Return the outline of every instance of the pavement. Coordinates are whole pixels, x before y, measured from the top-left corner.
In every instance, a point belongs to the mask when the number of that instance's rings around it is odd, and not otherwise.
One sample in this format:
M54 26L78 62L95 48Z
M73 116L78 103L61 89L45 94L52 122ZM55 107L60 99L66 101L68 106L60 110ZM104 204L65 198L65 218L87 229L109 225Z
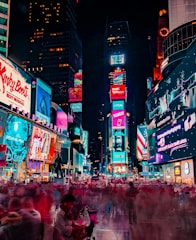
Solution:
M93 232L93 236L95 239L96 240L131 240L131 238L129 228L128 220L127 216L120 216L116 219L119 219L117 220L112 219L114 218L104 219L104 216L100 216L102 215L98 213L97 219L98 223L96 223Z

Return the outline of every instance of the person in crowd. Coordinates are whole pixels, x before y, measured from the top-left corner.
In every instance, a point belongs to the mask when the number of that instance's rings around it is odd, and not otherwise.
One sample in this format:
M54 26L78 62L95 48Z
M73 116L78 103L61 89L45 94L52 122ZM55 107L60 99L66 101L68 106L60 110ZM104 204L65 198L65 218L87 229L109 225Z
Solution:
M79 224L75 224L75 220L72 211L75 200L75 196L69 193L67 193L61 198L61 202L55 218L54 224L61 232L63 236L64 240L69 240L78 239L76 240L82 239L85 235L86 237L85 226L86 225Z
M0 226L4 221L4 219L6 215L6 211L5 207L1 204L0 205Z
M129 188L126 193L126 197L128 198L127 200L129 215L129 223L132 224L137 223L136 213L135 206L135 199L137 195L139 192L139 190L135 187L133 182L131 182L133 181L129 182Z
M63 178L62 163L62 159L60 155L61 154L58 154L56 159L55 160L55 171L57 175L57 178L59 178L59 171L62 179Z

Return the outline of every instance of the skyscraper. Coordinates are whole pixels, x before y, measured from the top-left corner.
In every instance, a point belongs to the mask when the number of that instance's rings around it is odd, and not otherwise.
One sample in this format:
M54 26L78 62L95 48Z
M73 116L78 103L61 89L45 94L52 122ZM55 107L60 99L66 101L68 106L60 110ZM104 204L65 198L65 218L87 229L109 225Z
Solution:
M0 53L5 56L7 57L8 53L8 46L9 28L9 18L10 4L10 0L0 0Z
M52 0L41 0L39 1L29 1L28 6L28 21L27 26L29 38L27 44L27 52L24 57L22 65L25 70L41 78L53 87L53 101L61 105L65 110L68 100L68 89L74 86L74 75L78 70L82 68L82 46L81 41L77 33L77 16L76 18L77 1L71 0L60 1Z
M106 43L105 48L105 59L109 59L105 64L105 70L107 77L107 82L105 83L108 87L109 96L106 98L108 102L106 104L107 120L106 152L106 156L110 156L106 160L110 163L112 173L116 174L120 173L121 174L128 171L128 166L132 166L135 165L135 143L136 139L135 118L134 95L131 79L131 60L130 41L131 39L129 29L129 25L127 21L115 21L108 19L106 26L105 39Z

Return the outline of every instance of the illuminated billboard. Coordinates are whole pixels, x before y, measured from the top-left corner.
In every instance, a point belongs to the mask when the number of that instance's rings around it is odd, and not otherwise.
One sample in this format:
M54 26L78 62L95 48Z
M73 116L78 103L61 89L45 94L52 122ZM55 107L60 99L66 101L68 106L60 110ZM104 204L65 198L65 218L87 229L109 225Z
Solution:
M69 98L69 102L81 102L82 100L82 88L76 87L72 88L69 88L68 91Z
M110 96L111 100L119 100L126 99L126 85L110 85Z
M78 88L82 88L82 71L78 71L78 72L74 74L74 87Z
M74 112L82 112L82 103L80 102L76 102L78 103L70 103L70 107L73 113Z
M3 137L5 129L7 116L6 112L0 110L0 144L4 143L3 142Z
M112 101L112 110L124 110L125 108L125 104L123 103L126 103L122 100L118 100L120 101Z
M179 121L175 124L159 131L157 132L156 137L156 163L162 163L170 161L172 161L180 159L190 158L196 155L195 141L196 131L196 114L195 112L193 113L188 115L183 119Z
M137 128L137 151L136 149L137 159L140 160L147 160L147 130L146 125L142 124L144 125L138 125Z
M121 163L125 164L126 162L126 152L124 151L122 152L112 152L112 163L111 161L112 164Z
M56 115L56 126L59 128L63 130L66 130L67 132L68 124L68 118L67 114L63 111L61 107L58 106L57 108Z
M115 85L120 85L125 84L126 79L125 78L126 74L125 76L125 70L122 68L118 67L116 68L112 71L109 73L110 83L110 84Z
M10 61L1 55L0 56L0 102L1 102L7 105L12 105L13 109L14 108L18 107L19 111L23 111L26 113L30 113L31 99L31 80L32 78L26 73L19 69L19 67L14 64Z
M125 151L125 129L113 129L112 134L112 148L114 152L120 152Z
M50 148L51 137L51 133L42 128L35 126L33 126L31 139L30 144L29 155L29 159L36 160L47 160Z
M112 128L118 129L123 128L125 128L125 121L126 111L124 110L113 110L111 111L112 115Z
M37 78L36 81L36 98L35 111L35 115L39 120L40 121L45 123L49 123L50 125L50 112L51 104L52 92L52 88L43 81L41 79Z
M110 58L110 65L124 65L125 63L125 54L114 54L116 55L111 55Z
M35 112L35 116L42 122L50 124L50 112L51 104L52 92L52 88L43 81L41 79L37 78L36 81L36 101Z
M26 159L26 156L28 152L28 147L26 143L27 143L31 135L31 133L32 127L31 122L24 120L24 119L12 114L8 114L8 115L6 123L6 127L4 135L3 143L7 146L7 161L12 161L21 162Z

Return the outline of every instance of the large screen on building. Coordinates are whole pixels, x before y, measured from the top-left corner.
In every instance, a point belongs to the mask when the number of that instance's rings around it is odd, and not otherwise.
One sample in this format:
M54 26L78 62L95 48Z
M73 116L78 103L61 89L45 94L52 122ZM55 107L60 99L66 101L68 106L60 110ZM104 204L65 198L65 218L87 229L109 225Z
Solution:
M112 128L117 129L125 128L125 124L126 112L125 110L113 110L111 111L112 115Z
M126 152L124 151L122 152L112 152L112 164L118 163L122 163L125 164L126 162Z
M67 131L68 125L68 115L64 112L62 108L58 106L56 112L56 126L64 131Z
M51 104L52 92L52 88L43 81L41 79L37 78L36 81L36 99L35 114L36 116L39 120L44 122L50 124L50 114Z
M31 139L30 144L29 155L29 159L38 160L47 160L50 148L51 138L51 134L43 128L35 126L33 126Z
M126 86L124 85L110 85L110 96L111 100L120 100L124 99L122 100L126 99Z
M14 108L18 107L19 111L23 111L26 113L30 113L31 99L31 79L32 79L28 74L23 71L19 69L19 67L1 55L0 56L0 102L1 102L9 106L12 105L13 109Z
M114 54L116 55L111 55L110 58L110 65L124 65L125 63L125 54Z
M161 130L157 132L156 137L156 162L158 163L162 163L175 160L180 159L190 158L196 155L196 146L195 142L196 130L196 114L195 112L191 114L186 116L185 119L180 120L176 123L173 125Z
M8 114L7 120L6 123L6 128L5 130L3 143L7 146L7 161L15 161L20 162L26 159L26 156L28 152L28 146L27 142L28 142L31 135L32 127L32 126L31 122L24 120L24 119L12 114Z

